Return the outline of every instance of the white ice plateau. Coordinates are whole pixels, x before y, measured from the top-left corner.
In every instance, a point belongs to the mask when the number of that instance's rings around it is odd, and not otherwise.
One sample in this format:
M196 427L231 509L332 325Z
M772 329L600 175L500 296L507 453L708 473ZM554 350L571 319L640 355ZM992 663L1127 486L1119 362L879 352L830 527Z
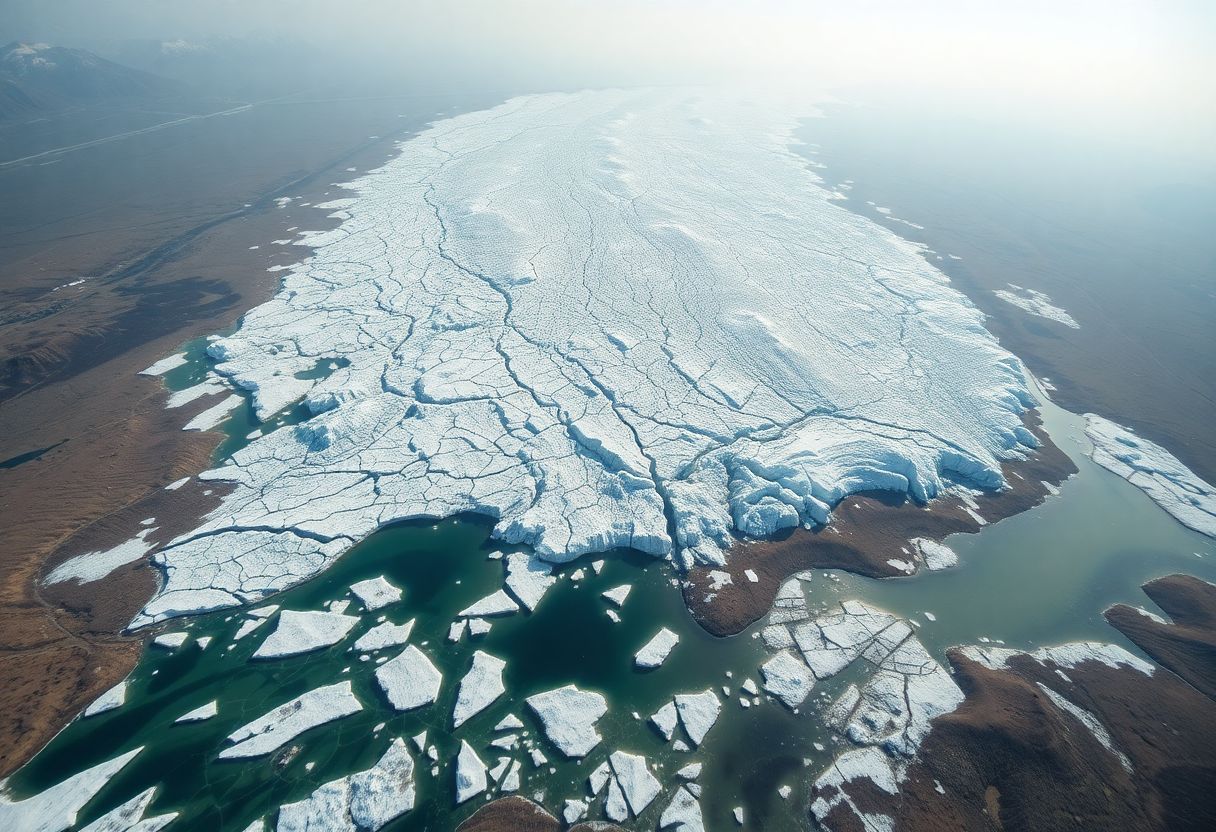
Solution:
M338 228L302 238L314 254L288 271L277 296L246 314L237 333L211 341L215 374L249 393L262 420L302 400L313 418L260 436L202 479L234 486L197 530L176 538L155 556L166 582L135 624L256 600L316 573L364 536L392 521L476 512L495 517L494 535L556 563L621 546L689 563L722 564L736 533L764 535L794 526L825 523L838 500L861 489L888 489L929 501L953 481L989 489L1004 485L1000 463L1037 444L1019 417L1032 402L1022 365L985 330L982 314L922 257L922 249L839 205L793 146L797 122L814 108L730 93L665 89L596 91L518 97L492 109L446 119L401 145L399 155L353 182ZM345 361L322 379L304 371L339 358Z

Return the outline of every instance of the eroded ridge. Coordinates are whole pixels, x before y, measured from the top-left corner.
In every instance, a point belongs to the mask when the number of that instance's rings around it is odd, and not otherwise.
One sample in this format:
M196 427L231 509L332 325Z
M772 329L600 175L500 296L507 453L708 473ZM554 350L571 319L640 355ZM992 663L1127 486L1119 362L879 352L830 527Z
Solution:
M252 393L261 419L302 400L314 415L306 424L262 435L205 478L233 482L235 487L198 530L175 540L158 555L167 583L136 623L253 600L317 572L353 543L387 522L476 511L497 518L496 536L555 562L622 545L689 564L720 564L733 537L823 523L842 496L864 489L894 489L928 502L953 481L988 489L1005 485L999 463L1037 445L1018 417L1032 403L1021 364L984 330L982 315L904 240L833 203L816 176L792 150L793 109L715 94L661 90L531 96L444 121L402 145L399 157L350 185L357 196L337 203L341 227L307 238L315 253L288 274L277 297L248 313L237 333L210 345L217 373ZM341 358L343 364L322 380L309 372L320 360Z

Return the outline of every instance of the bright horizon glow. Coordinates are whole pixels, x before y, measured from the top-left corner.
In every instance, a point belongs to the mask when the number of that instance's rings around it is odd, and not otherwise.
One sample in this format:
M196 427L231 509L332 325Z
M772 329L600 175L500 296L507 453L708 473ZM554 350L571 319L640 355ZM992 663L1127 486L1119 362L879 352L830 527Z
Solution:
M442 90L513 86L525 91L595 86L730 82L778 84L818 93L871 87L898 96L911 91L965 100L993 111L1016 110L1021 117L1209 157L1216 142L1216 9L1199 2L1147 2L1079 0L1070 3L939 0L914 5L893 0L728 3L721 0L625 0L611 5L583 0L518 0L492 3L481 0L351 0L339 8L321 0L213 0L120 0L106 4L104 20L87 0L15 0L1 27L5 37L65 43L127 38L194 41L221 36L255 36L302 41L365 76L405 74Z

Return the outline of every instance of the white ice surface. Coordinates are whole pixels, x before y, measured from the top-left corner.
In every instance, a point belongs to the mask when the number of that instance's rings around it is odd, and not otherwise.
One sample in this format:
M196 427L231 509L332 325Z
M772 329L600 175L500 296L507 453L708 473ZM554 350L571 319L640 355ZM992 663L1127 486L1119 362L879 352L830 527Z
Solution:
M487 787L487 768L467 741L462 740L456 761L455 773L456 783L456 803L460 804L474 796L485 791Z
M355 181L347 219L336 229L307 238L315 253L287 272L279 295L246 314L238 331L209 345L217 373L251 394L261 419L302 399L314 418L259 437L203 479L229 481L234 487L197 530L181 536L160 553L167 581L135 624L255 599L314 574L368 533L398 519L479 511L495 518L494 535L557 562L622 545L687 563L721 564L736 531L756 536L827 519L832 505L858 489L888 489L932 500L950 479L985 488L1003 485L1000 463L1036 444L1018 416L1032 402L1021 363L984 330L982 314L906 240L837 204L791 144L798 119L814 108L745 94L663 89L598 91L518 97L493 109L444 120L402 145L400 155ZM350 362L324 378L298 379L322 357Z
M436 700L443 676L426 655L413 645L409 645L403 652L374 671L377 682L394 708L400 711L408 710L431 704Z
M0 781L0 828L14 832L62 832L73 825L80 809L141 751L141 747L94 766L26 799L13 801L9 796L4 781Z
M453 712L453 728L458 728L470 718L486 708L505 692L502 674L507 662L478 649L473 656L471 667L460 683L457 699Z
M662 627L635 655L634 664L640 668L655 668L661 666L679 641L679 635L666 627Z
M158 832L177 817L177 813L170 813L148 818L143 817L155 794L157 787L151 787L113 809L81 829L81 832Z
M615 750L608 758L614 774L632 814L636 817L642 813L661 791L661 785L658 779L651 773L643 756Z
M534 554L522 553L511 553L505 557L506 569L505 585L508 591L529 611L533 611L547 590L557 581L552 575L552 564L542 560Z
M175 719L175 723L184 723L204 721L213 717L218 713L217 701L213 700L212 701L190 711Z
M244 401L240 395L233 393L218 403L200 413L193 418L184 426L182 430L197 431L205 431L210 430L225 420L230 411L241 405Z
M387 621L374 626L356 640L353 646L354 651L367 652L406 644L414 625L414 619L411 620L400 626Z
M400 738L396 738L372 768L324 784L304 800L281 806L276 826L277 832L327 832L331 830L375 832L393 820L412 809L415 803L416 793L413 777L414 761Z
M145 539L157 529L150 527L139 530L135 537L106 550L86 553L70 558L59 565L48 574L44 582L48 585L70 580L85 583L101 579L120 567L139 560L155 546Z
M329 612L284 610L280 615L275 630L263 641L251 656L256 659L270 659L297 655L331 646L341 641L358 622L358 617Z
M711 689L697 694L680 694L672 697L681 722L694 745L700 745L705 736L715 723L721 710L721 704L716 694Z
M351 586L352 593L357 597L368 612L372 612L399 601L402 596L402 590L386 580L383 576L358 582Z
M1063 309L1053 303L1050 297L1044 293L1014 284L1009 284L1009 289L994 290L994 294L1000 299L1030 314L1056 322L1073 329L1080 329L1079 325L1076 320Z
M144 370L140 371L139 375L156 376L161 376L175 368L186 364L188 360L185 353L177 353L159 360L149 367Z
M171 650L175 650L181 647L188 638L188 634L184 632L174 632L162 633L153 639L152 644L156 646Z
M87 718L122 706L125 702L128 681L124 679L103 693L84 710L82 716Z
M607 700L599 692L581 691L572 684L561 688L533 695L525 698L529 707L541 722L547 738L568 757L583 757L603 739L595 730L595 724L608 710Z
M1184 525L1210 537L1216 537L1216 487L1201 479L1164 448L1102 417L1085 413L1087 436L1093 444L1092 456L1094 461L1136 486Z
M307 730L363 710L353 693L348 680L312 690L274 709L230 734L228 740L235 744L219 752L220 759L252 757L268 754Z

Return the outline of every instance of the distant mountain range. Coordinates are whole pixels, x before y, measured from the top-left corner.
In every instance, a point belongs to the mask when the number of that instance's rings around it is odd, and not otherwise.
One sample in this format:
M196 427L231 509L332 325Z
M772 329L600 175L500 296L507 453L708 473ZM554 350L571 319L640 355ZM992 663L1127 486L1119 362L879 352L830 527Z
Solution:
M180 95L184 88L177 82L106 60L89 51L39 43L13 42L0 49L0 120L34 115L73 106L86 105L115 99L147 99Z

